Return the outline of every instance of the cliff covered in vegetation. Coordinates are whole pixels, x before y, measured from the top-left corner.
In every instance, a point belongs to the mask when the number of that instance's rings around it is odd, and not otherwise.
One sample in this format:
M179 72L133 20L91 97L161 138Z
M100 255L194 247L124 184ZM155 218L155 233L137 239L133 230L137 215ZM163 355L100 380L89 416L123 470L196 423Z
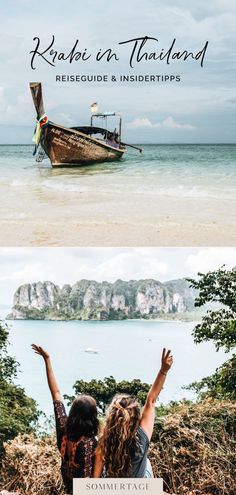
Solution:
M183 279L162 283L155 280L149 279L136 281L126 281L118 280L114 283L81 280L73 285L65 285L61 288L50 281L25 284L19 287L15 293L12 311L8 318L15 319L30 319L87 320L91 319L100 320L134 318L152 318L163 315L173 315L193 311L196 291L190 288L188 283Z

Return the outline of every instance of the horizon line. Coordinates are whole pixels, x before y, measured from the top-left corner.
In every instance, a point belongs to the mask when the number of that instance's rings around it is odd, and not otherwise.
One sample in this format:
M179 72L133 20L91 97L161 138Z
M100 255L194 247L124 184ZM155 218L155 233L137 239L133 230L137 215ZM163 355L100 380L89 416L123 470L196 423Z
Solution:
M169 145L236 145L236 142L164 142L166 143L160 142L133 142L132 140L132 144L137 145L164 145L162 146ZM0 146L30 146L34 147L35 145L36 144L26 143L0 143Z

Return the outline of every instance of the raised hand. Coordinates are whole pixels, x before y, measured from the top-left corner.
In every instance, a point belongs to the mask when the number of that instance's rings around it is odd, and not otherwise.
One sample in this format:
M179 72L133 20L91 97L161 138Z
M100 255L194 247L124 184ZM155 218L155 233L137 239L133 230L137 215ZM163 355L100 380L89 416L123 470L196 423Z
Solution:
M173 362L173 358L170 350L166 351L165 347L162 352L161 365L161 370L163 373L167 373L171 367Z
M150 440L153 432L154 423L155 419L155 413L156 401L163 387L166 380L166 376L172 364L173 360L170 350L166 351L165 347L162 352L161 364L161 368L158 372L156 377L148 393L141 417L140 425L143 429Z
M40 346L33 344L31 346L35 353L41 355L45 361L46 360L50 358L50 357L49 353Z

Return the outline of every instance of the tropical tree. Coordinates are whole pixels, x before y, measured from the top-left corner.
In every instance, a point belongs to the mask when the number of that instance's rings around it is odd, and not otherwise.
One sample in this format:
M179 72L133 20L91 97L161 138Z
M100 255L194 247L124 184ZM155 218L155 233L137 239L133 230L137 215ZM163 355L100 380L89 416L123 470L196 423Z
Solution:
M222 348L227 352L234 350L236 345L236 269L228 270L224 266L219 269L205 274L198 272L199 280L188 279L191 287L198 290L198 295L195 301L195 306L200 307L208 303L214 303L202 318L202 321L194 329L193 334L195 343L199 343L205 341L213 341L217 351ZM192 383L188 388L192 388L196 390L201 398L207 395L216 398L225 398L236 399L236 355L233 353L230 359L217 369L213 375L204 378L199 382Z
M141 404L144 404L148 390L151 386L146 383L141 382L138 378L131 381L123 381L117 382L113 376L104 378L104 380L96 380L94 379L88 382L81 380L76 381L73 387L75 391L76 395L83 394L88 394L92 396L96 400L98 407L103 414L107 406L111 401L114 396L119 393L129 394L137 398ZM65 396L69 403L69 404L73 401L74 397Z
M0 456L3 452L3 442L14 438L19 433L29 433L33 431L39 416L35 401L27 396L23 388L15 384L14 381L17 376L18 364L14 358L10 356L7 351L8 337L8 330L7 325L0 321Z

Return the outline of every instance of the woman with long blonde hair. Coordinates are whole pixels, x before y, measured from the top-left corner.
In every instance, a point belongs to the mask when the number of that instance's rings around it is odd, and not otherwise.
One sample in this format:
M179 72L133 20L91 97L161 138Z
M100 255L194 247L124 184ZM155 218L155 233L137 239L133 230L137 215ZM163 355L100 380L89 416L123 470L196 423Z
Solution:
M155 416L155 407L156 401L164 385L167 373L171 367L173 360L170 350L163 349L160 370L157 375L155 380L148 393L144 407L142 411L137 400L129 395L119 395L115 396L108 410L102 433L98 443L95 460L94 472L93 477L96 478L103 476L111 478L123 478L127 477L136 478L153 477L152 468L147 456L149 445L153 431Z

